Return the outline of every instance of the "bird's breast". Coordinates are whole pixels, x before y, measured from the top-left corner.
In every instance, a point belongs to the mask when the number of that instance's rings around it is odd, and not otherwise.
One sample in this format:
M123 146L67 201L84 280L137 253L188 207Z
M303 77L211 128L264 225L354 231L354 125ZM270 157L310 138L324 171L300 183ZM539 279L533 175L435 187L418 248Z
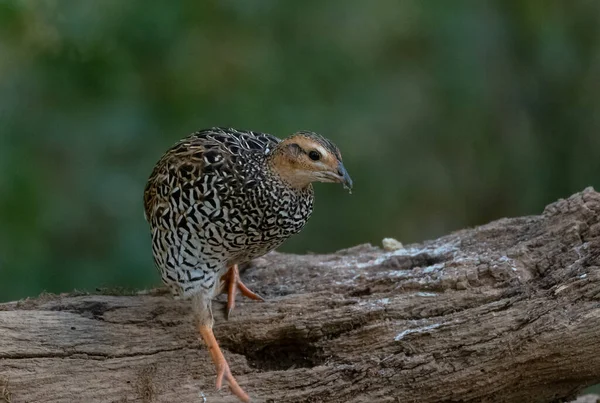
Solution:
M238 211L237 219L227 221L229 234L227 238L234 239L235 251L232 255L230 261L235 263L247 261L263 255L274 249L291 236L299 232L306 223L312 213L313 199L312 193L296 195L293 191L277 190L262 191L257 187L253 195L248 195L243 199L247 202L237 206Z

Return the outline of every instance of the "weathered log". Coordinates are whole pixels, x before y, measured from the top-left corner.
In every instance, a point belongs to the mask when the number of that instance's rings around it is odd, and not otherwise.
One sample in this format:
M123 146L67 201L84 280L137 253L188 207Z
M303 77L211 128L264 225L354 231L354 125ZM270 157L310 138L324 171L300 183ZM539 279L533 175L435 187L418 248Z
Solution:
M460 231L431 242L390 251L363 245L329 255L293 255L273 253L252 263L243 273L245 284L265 297L266 303L241 300L229 321L224 319L222 302L214 302L215 333L241 386L258 402L552 402L575 397L582 388L600 382L600 194L590 189L548 206L540 216L504 219L477 228ZM130 295L50 295L0 305L0 401L25 402L236 402L226 390L214 391L215 371L195 332L188 303L155 291Z

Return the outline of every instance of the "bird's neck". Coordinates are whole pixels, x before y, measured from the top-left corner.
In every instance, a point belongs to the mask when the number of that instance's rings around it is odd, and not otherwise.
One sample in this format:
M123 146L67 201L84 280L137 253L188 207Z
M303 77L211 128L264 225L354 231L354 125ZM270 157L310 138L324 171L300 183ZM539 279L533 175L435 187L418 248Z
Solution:
M267 164L270 171L279 179L292 189L298 192L303 192L307 191L311 188L312 178L307 175L303 175L302 172L294 168L294 164L291 156L286 153L276 149L267 157Z

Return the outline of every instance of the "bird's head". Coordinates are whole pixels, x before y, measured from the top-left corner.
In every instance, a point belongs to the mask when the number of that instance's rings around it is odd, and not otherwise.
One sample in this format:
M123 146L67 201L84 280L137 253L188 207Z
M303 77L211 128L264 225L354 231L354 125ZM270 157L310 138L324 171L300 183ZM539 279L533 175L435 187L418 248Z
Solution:
M293 187L299 189L303 189L313 182L327 182L342 183L346 189L352 190L352 180L344 167L339 149L330 141L315 133L302 131L294 134L280 142L272 152L270 156L270 165L279 176Z

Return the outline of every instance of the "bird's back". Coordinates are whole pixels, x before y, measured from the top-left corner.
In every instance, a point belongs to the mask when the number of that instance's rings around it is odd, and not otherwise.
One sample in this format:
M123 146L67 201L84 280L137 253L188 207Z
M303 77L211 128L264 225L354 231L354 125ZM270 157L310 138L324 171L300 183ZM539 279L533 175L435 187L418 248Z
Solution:
M151 226L153 255L163 281L169 286L175 295L185 297L202 290L214 293L218 278L229 265L246 261L264 254L301 229L312 211L312 186L304 192L294 192L269 171L266 161L270 153L281 140L268 134L220 128L214 128L195 133L174 145L157 163L148 181L144 195L145 216Z

